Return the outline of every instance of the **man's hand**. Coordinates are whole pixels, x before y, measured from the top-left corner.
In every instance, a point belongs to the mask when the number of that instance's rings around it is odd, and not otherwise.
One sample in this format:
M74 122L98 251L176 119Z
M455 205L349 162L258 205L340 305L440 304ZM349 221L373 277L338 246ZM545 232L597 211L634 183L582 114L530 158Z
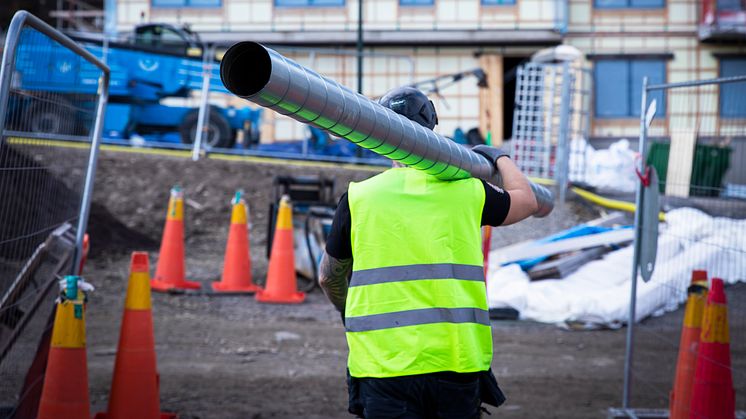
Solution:
M510 209L502 225L507 225L515 223L535 214L539 208L536 197L529 181L511 160L506 152L494 147L483 145L479 145L472 148L473 151L483 156L492 162L495 166L498 173L498 177L502 184L496 185L509 193L511 201Z
M344 312L349 281L349 277L351 276L353 259L336 259L325 252L319 266L319 284L325 294L332 304L342 313Z
M490 160L495 165L497 161L500 157L510 157L509 153L499 148L494 147L485 145L476 145L471 150L485 157Z

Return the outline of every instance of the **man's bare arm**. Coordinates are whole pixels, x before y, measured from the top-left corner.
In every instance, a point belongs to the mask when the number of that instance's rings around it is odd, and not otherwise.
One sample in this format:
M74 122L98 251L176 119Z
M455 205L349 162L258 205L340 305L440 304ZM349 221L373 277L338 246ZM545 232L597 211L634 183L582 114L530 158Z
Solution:
M538 208L538 204L527 178L509 158L505 157L497 159L496 165L503 181L503 187L510 195L511 203L509 211L502 225L510 225L522 220L536 213Z
M337 259L324 252L319 268L319 284L322 289L329 300L340 312L344 312L348 286L348 280L351 274L353 258L343 259Z

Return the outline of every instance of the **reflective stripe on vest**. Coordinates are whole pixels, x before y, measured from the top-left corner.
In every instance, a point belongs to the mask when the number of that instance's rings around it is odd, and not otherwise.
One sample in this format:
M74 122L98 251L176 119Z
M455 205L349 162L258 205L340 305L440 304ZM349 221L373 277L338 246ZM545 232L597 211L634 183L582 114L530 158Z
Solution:
M415 265L395 266L354 271L349 286L351 287L384 283L389 282L396 282L412 280L429 279L455 279L477 281L485 281L483 267L470 265L456 264L447 264L423 264Z
M345 323L350 354L348 364L352 377L388 377L444 371L471 372L487 370L492 358L492 344L482 261L480 223L484 199L484 188L479 180L473 179L445 182L413 169L402 168L389 170L364 182L350 184L348 195L351 217L351 236L353 256L353 272L347 298Z
M487 310L471 308L427 308L422 309L355 317L346 317L345 322L347 332L360 332L398 327L436 323L475 323L490 326L489 314Z

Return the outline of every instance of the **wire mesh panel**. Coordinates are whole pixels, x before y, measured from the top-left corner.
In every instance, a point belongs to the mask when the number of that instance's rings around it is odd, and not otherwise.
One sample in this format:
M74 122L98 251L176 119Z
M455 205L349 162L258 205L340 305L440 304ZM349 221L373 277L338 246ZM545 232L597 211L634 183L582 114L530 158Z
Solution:
M648 99L656 101L657 115L644 140L647 144L646 163L657 170L662 207L666 212L665 221L659 225L660 232L656 268L649 282L639 281L636 300L638 317L644 312L652 312L654 316L643 320L634 328L633 357L630 380L631 386L629 405L636 408L668 408L673 387L685 311L683 306L694 270L706 270L709 279L720 278L724 281L728 312L730 355L730 372L736 392L736 410L746 410L746 308L746 194L742 193L746 185L746 108L746 75L738 78L654 86L648 86ZM683 351L697 351L695 346L684 346ZM722 366L724 360L704 360Z
M59 276L71 273L75 268L87 215L102 114L108 83L108 68L64 36L25 12L18 12L8 30L0 80L0 224L0 377L0 405L6 414L22 407L27 399L39 393L42 376L29 369L37 354L37 349L46 350L40 340L48 328Z
M558 64L530 63L518 68L511 152L515 162L528 176L558 180L562 192L568 181L577 181L581 182L585 180L585 156L588 145L586 141L589 121L588 116L591 78L587 69L576 63L565 62Z

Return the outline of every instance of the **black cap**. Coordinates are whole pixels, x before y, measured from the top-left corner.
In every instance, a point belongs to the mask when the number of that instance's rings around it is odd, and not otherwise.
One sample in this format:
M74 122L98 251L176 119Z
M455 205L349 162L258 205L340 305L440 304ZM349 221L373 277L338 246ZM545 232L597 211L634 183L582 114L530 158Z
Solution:
M424 93L413 87L406 86L393 89L385 94L379 101L381 105L390 109L427 128L432 130L438 122L437 115L433 104Z

